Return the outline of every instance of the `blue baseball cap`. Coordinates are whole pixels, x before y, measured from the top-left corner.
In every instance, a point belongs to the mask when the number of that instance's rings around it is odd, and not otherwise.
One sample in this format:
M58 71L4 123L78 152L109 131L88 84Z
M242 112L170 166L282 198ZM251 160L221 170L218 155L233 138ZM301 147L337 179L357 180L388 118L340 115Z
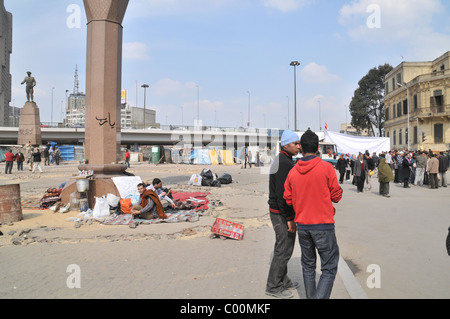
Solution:
M281 140L281 146L284 146L294 142L300 141L300 139L298 135L294 132L290 130L285 130L282 135Z

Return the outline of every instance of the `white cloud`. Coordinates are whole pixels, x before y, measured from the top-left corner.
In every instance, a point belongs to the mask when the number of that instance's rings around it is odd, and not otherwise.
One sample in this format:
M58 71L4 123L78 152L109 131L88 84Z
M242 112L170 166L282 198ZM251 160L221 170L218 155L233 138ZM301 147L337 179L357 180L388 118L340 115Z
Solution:
M136 60L147 60L151 58L148 54L148 48L146 44L141 42L129 42L123 44L123 56L125 59Z
M303 81L307 83L323 83L321 84L339 81L340 77L337 75L329 73L328 69L324 66L319 65L315 62L311 62L302 69L301 68L300 76Z
M450 36L443 31L433 30L432 24L437 15L444 11L443 6L440 0L364 0L356 0L342 7L339 14L339 22L348 28L346 33L354 40L363 41L369 44L388 44L395 43L404 50L402 54L406 56L411 55L413 59L433 59L446 51L445 44L450 42ZM374 17L374 11L370 9L376 6L379 8L378 23L378 27L371 27L371 17ZM429 39L436 39L440 41L433 41Z
M303 7L308 4L311 0L263 0L263 5L266 7L278 10L282 12L286 12L295 11Z
M183 98L190 97L194 96L194 92L198 92L193 90L196 89L196 84L193 82L180 83L182 82L166 78L160 80L153 85L151 85L151 94L152 94L158 97L179 97Z

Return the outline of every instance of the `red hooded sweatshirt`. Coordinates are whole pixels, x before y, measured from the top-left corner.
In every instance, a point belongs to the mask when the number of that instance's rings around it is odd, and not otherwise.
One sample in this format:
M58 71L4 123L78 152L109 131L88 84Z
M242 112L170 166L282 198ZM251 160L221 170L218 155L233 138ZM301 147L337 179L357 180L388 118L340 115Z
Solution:
M325 224L334 225L334 221L335 209L333 205L341 200L343 191L339 184L335 170L331 164L315 156L309 156L301 158L288 175L285 184L284 198L289 206L293 206L295 213L295 223L302 225L321 225Z

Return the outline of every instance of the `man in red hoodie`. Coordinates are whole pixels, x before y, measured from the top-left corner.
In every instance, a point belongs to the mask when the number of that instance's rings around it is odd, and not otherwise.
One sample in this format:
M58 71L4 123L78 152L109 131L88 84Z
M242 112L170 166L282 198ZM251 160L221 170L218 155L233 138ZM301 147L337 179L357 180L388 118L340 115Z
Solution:
M6 153L5 154L5 160L6 164L5 169L5 174L12 174L12 170L14 159L14 153L13 155L12 150L10 150Z
M333 205L341 200L343 191L339 184L335 170L331 164L322 160L316 156L319 146L318 136L308 129L302 136L300 142L300 148L303 156L289 173L285 183L284 197L288 206L292 206L295 212L295 221L297 225L298 235L302 254L301 259L306 296L309 299L329 299L337 271L339 256L339 249L336 238L334 221L335 209ZM322 273L316 286L316 248L320 256Z

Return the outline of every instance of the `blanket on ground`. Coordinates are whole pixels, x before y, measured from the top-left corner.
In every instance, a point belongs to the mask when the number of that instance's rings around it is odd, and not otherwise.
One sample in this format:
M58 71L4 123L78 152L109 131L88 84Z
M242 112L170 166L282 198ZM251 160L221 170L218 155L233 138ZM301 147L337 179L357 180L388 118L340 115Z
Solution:
M194 222L198 221L202 213L197 211L175 211L171 212L166 212L166 218L164 219L156 218L158 219L150 219L152 220L133 218L132 214L113 215L105 217L101 224L106 225L130 225L136 223L145 225L150 224L170 223L185 222Z
M207 210L209 206L209 201L206 197L211 193L193 192L180 192L172 191L173 200L176 206L175 209L178 210Z

